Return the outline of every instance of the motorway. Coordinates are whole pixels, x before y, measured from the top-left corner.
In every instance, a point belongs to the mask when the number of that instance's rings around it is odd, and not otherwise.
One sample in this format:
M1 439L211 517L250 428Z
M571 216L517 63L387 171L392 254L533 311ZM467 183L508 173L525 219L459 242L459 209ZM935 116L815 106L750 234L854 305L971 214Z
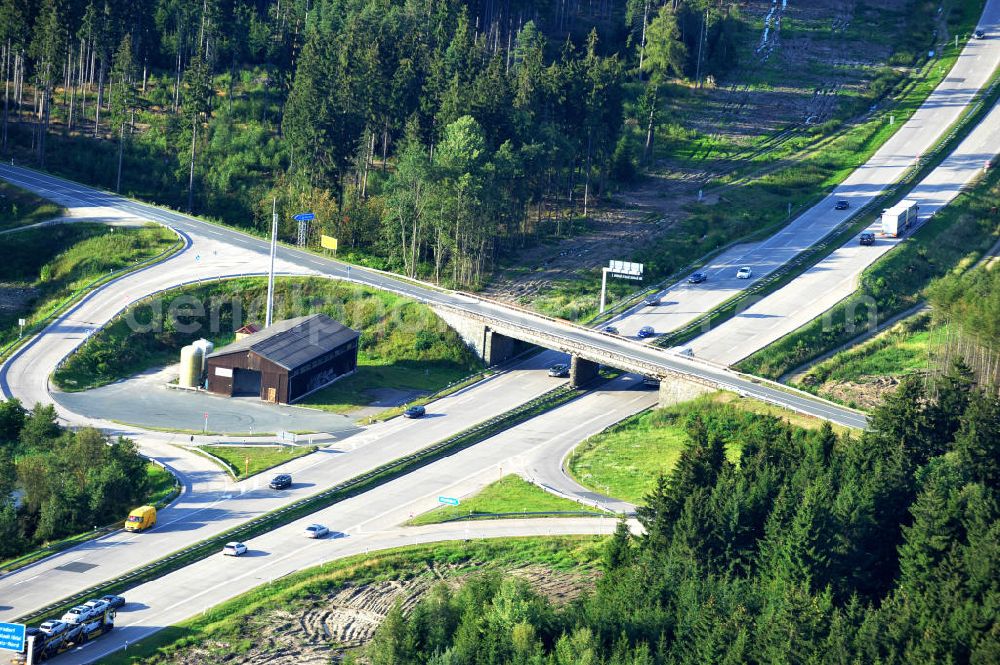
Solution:
M363 432L274 469L273 473L290 472L296 484L289 490L277 491L265 487L271 474L262 474L238 483L219 483L218 475L189 492L161 514L157 528L140 534L119 531L82 544L0 578L0 621L23 615L94 584L108 580L169 553L233 527L245 521L352 478L378 466L413 453L490 418L503 413L561 384L562 380L549 378L542 369L561 358L554 352L547 352L525 361L511 369L428 405L428 415L422 420L395 419L370 426ZM155 456L176 457L180 447L146 449L146 437L140 437L143 452ZM642 403L648 405L649 392L641 392Z
M687 344L697 356L727 365L737 362L813 320L856 291L861 274L866 268L905 239L877 238L875 246L860 246L856 236L790 283L753 304L734 317ZM905 197L918 201L920 224L924 224L984 172L984 165L1000 154L1000 105L997 105L951 154ZM877 232L880 228L877 220L869 229Z
M547 450L562 450L655 403L655 392L642 389L640 381L626 375L571 402L503 432L471 448L456 453L356 497L341 502L288 525L247 541L251 553L235 560L215 555L126 592L130 604L117 616L120 629L59 662L86 662L123 645L123 640L134 642L157 628L172 624L272 579L340 557L376 549L451 538L498 537L568 533L610 533L616 524L612 514L603 519L502 521L487 523L457 523L417 528L399 527L406 519L436 507L438 495L464 497L539 457ZM291 494L305 495L319 489L315 483L337 481L331 475L353 475L345 469L353 459L329 451L327 460L294 471L296 483L293 493L256 488L228 498L222 497L202 508L202 514L176 525L163 524L149 532L123 537L143 541L143 548L115 547L107 543L91 548L81 547L66 563L105 566L108 557L130 556L127 550L154 550L176 542L190 525L199 521L221 524L241 521L279 504ZM96 568L75 572L52 569L47 562L44 570L38 567L3 578L0 597L12 605L1 618L11 618L81 587L81 580L100 576ZM305 524L320 522L340 533L340 537L308 542L301 534ZM365 444L368 455L392 444L400 435L387 432ZM45 585L27 585L23 593L18 587L42 575ZM431 421L402 421L415 429L430 425Z
M346 536L316 543L301 540L301 522L265 534L249 543L253 555L233 561L216 556L129 591L130 606L119 617L120 630L61 661L85 662L268 580L340 556L384 547L457 537L511 537L542 528L555 533L610 532L614 520L547 520L542 525L508 522L402 529L398 523L433 506L440 493L466 497L500 476L502 469L517 470L559 491L584 500L590 499L561 472L561 460L578 441L655 402L654 393L624 389L625 383L616 383L363 495L328 508L302 522L323 521ZM288 463L297 485L284 494L260 487L258 478L237 485L204 473L188 453L163 448L163 441L143 441L144 450L168 458L187 480L188 489L152 532L135 535L116 533L80 546L0 579L0 618L11 618L150 560L150 551L164 554L424 446L530 399L555 385L540 370L558 356L550 351L486 382L435 403L427 420L385 422L341 442L340 446ZM92 293L0 368L0 391L29 403L51 401L47 377L59 361L124 307L154 291L197 279L239 274L260 274L266 264L266 240L26 169L0 166L0 177L71 208L88 207L107 215L153 220L173 227L185 238L186 248L170 260L116 280ZM999 40L971 41L949 78L882 149L823 202L767 241L735 248L707 267L709 286L674 285L659 308L644 308L617 325L626 334L644 324L662 331L683 324L749 284L729 277L739 265L751 264L758 279L818 240L845 217L832 212L832 199L848 198L856 209L894 181L951 123L1000 61ZM595 332L459 293L449 292L285 247L279 250L278 271L288 274L311 274L362 282L425 302L491 316L587 344L610 354L622 354L774 403L859 428L866 424L863 415L768 383L760 383L703 360L684 358L626 339ZM995 34L1000 0L988 0L985 29ZM59 411L72 422L75 414ZM124 547L135 540L143 547Z
M0 369L0 393L19 396L25 404L48 400L48 376L62 358L83 341L88 330L99 327L128 304L154 292L194 278L228 273L257 272L264 266L268 242L231 228L214 225L182 214L138 202L24 168L1 165L0 177L69 208L90 206L120 210L122 214L145 218L170 226L191 240L192 245L175 257L134 275L127 275L89 296L88 300L101 300L84 314L79 308L51 324L37 339L19 351ZM810 395L747 377L720 366L696 361L620 336L610 335L459 292L447 291L373 270L348 265L293 248L281 247L278 253L280 271L318 275L354 281L401 294L427 304L443 306L473 315L499 319L514 327L540 332L551 338L585 346L603 357L621 356L645 364L665 373L676 373L847 426L861 428L867 423L863 414Z
M989 36L982 40L970 39L949 74L929 96L924 103L868 161L853 172L823 200L800 215L774 235L761 242L738 245L719 255L698 271L707 275L707 280L699 284L687 284L687 276L660 293L661 305L652 307L636 306L611 322L622 334L634 335L640 327L650 325L658 334L675 330L715 308L761 278L771 273L817 242L900 179L936 142L960 116L976 93L987 84L1000 62L1000 0L987 0L978 26ZM739 267L744 265L752 267L753 279L740 281L735 275ZM834 210L835 202L841 199L849 201L851 208L843 211ZM994 154L999 143L995 141L985 154ZM770 318L759 322L760 327L769 326ZM731 353L720 356L725 364Z

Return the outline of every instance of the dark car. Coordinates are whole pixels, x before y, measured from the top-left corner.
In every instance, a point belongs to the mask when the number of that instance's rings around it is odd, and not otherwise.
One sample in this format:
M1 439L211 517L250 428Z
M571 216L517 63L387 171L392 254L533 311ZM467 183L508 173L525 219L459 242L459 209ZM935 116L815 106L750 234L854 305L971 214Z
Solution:
M689 277L688 282L692 284L697 284L706 281L707 277L704 273L696 272Z
M569 376L570 369L568 365L564 364L555 364L549 368L548 373L548 377L560 378L564 378Z
M845 210L849 209L850 205L847 200L838 200L835 205L835 210Z
M290 474L278 474L269 482L269 487L273 489L283 489L292 486L292 478Z
M869 231L865 231L860 234L859 239L859 244L866 246L874 245L875 241L875 236L874 232Z
M612 326L607 326L604 328L604 332L614 335L618 335L619 331L616 327Z
M647 338L652 336L655 334L654 330L652 326L642 326L637 333L638 338Z
M985 32L982 30L975 30L974 35L975 39L984 39L985 37Z
M407 408L403 413L403 417L412 419L419 418L425 415L426 411L424 406L417 405Z
M106 601L111 609L118 609L122 607L127 603L124 597L116 595L106 595L101 597L101 601L102 600Z
M659 306L661 301L659 296L655 294L647 296L644 300L644 305L649 306Z

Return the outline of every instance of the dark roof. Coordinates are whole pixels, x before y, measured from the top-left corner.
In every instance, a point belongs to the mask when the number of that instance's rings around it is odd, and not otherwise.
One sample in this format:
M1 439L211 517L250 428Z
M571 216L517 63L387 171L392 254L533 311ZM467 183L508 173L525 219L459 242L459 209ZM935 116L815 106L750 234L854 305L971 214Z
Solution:
M236 334L241 334L248 335L256 333L260 331L260 327L255 324L251 323L242 327L236 331Z
M210 358L229 355L238 352L251 351L272 362L288 370L292 370L341 346L346 343L359 337L359 333L322 314L315 314L276 322L262 331L250 335L227 346L208 356Z

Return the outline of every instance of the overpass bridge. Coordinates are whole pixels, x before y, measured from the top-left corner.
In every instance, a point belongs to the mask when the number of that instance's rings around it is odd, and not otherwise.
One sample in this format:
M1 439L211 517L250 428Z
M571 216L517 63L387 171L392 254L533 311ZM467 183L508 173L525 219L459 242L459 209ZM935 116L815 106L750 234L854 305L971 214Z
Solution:
M729 369L644 344L471 295L448 290L381 271L350 265L292 247L280 246L277 257L301 267L304 272L355 282L393 292L428 304L459 331L490 365L501 361L513 354L516 340L564 352L572 356L571 379L581 386L596 376L599 363L661 380L661 401L670 404L710 390L725 389L858 429L867 426L864 414L769 381L743 375ZM34 170L4 164L0 166L1 178L68 208L81 207L109 209L169 226L184 236L189 231L207 234L220 241L261 255L261 272L265 271L270 248L267 240L230 227L218 225L174 211L136 201Z

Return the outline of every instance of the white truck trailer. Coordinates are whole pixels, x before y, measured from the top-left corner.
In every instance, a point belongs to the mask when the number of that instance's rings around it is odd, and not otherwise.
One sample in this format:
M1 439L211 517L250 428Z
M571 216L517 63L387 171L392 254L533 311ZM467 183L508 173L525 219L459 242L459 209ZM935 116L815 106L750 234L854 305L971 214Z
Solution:
M894 206L884 211L881 216L881 231L883 236L894 237L900 237L916 222L919 210L917 202L913 200L902 200Z

